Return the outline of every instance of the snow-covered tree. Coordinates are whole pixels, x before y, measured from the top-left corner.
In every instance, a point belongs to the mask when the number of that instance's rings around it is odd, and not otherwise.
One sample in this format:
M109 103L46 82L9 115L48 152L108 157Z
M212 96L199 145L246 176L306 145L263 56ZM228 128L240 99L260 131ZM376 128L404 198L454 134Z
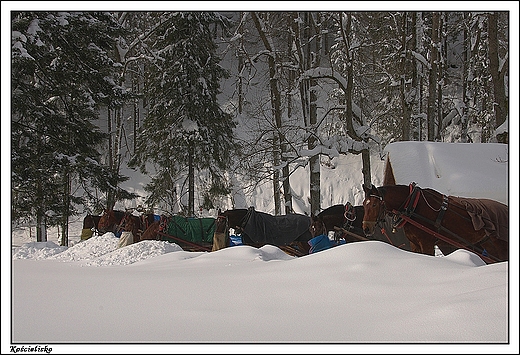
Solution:
M211 196L228 192L222 172L228 166L234 151L233 134L234 123L231 116L220 108L217 98L220 88L220 80L228 74L220 65L212 35L212 26L227 26L225 18L215 13L199 12L170 12L163 14L156 29L146 41L154 57L146 73L144 93L148 104L148 113L141 128L134 158L130 164L147 172L147 163L153 163L156 174L146 189L151 192L148 202L154 204L170 200L168 196L188 194L188 207L183 212L193 217L195 211L195 199L196 177L200 178L196 190L205 195L206 208L211 207ZM166 206L172 213L175 206Z
M111 175L100 163L99 145L106 136L91 122L99 116L98 108L109 101L122 98L124 93L115 81L118 64L111 59L108 53L120 28L109 13L81 12L14 12L12 16L12 161L13 217L19 219L36 217L37 223L37 241L46 241L45 225L60 225L62 229L62 245L68 245L68 217L78 212L77 206L89 205L90 189L95 186L105 191L110 188L108 182L122 177Z

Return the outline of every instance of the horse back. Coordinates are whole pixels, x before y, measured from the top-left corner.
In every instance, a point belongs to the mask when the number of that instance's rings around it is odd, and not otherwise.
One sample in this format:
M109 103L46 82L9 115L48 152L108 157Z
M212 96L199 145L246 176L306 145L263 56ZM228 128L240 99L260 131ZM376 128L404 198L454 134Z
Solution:
M456 202L465 206L467 212L476 231L483 229L487 236L490 236L508 242L509 240L509 217L508 206L497 201L486 199L458 198L453 198Z
M88 215L84 217L83 224L83 229L96 229L98 228L98 224L101 217L102 216L98 216L89 214Z

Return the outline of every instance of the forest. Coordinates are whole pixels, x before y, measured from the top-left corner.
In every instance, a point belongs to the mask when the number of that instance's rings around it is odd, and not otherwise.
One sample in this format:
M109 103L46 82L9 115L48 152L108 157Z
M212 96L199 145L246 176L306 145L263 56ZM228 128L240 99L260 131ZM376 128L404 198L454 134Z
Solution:
M198 208L212 209L230 191L232 182L226 173L237 170L249 178L251 188L262 181L271 183L276 214L292 213L290 175L298 166L309 166L311 211L320 211L320 168L341 154L357 154L363 161L364 184L370 184L370 152L381 151L386 144L397 141L431 141L477 143L496 142L508 144L509 11L500 12L331 12L28 12L11 11L11 223L31 223L36 226L37 241L45 241L48 226L60 226L63 245L67 245L69 217L113 208L118 201L136 197L120 185L129 178L122 173L125 166L149 175L145 211L160 209L192 217ZM203 198L197 206L195 193Z

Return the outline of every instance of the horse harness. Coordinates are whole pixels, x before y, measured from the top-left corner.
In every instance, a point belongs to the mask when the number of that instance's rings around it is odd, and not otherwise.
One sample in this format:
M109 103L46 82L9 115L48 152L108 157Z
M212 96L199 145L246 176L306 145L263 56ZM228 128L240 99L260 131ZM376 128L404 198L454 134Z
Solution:
M437 242L441 240L455 246L463 248L471 247L472 250L478 253L485 259L498 261L498 259L491 257L483 247L479 246L489 238L489 235L475 245L469 242L441 225L441 223L448 208L449 199L447 195L442 194L442 203L438 210L434 209L426 199L422 190L414 181L409 186L410 192L407 198L397 210L387 211L383 196L373 195L369 197L377 197L380 201L380 207L379 214L375 223L381 227L380 223L384 220L384 216L387 212L392 215L392 228L394 229L403 227L407 222L437 238ZM430 209L439 212L436 218L435 222L416 213L415 210L421 196ZM434 225L436 231L431 230L412 218L413 217ZM440 231L447 233L459 241L455 241L440 234ZM463 219L465 217L459 214Z
M354 206L349 202L348 201L345 205L344 220L344 224L343 228L347 229L348 230L352 227L353 223L356 219L356 214Z
M217 223L221 223L222 219L225 223L224 233L228 234L229 230L228 223L228 217L224 215L218 215L217 218Z
M166 216L162 215L161 215L159 223L159 226L158 231L161 232L165 231L169 223L170 218Z

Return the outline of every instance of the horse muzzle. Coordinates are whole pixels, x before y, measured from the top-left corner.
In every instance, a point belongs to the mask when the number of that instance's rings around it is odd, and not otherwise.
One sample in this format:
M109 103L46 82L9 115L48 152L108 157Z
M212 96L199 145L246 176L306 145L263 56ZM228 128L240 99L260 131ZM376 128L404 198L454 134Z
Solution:
M367 236L372 236L374 232L375 226L377 222L375 221L363 221L362 224L363 231L366 237Z

